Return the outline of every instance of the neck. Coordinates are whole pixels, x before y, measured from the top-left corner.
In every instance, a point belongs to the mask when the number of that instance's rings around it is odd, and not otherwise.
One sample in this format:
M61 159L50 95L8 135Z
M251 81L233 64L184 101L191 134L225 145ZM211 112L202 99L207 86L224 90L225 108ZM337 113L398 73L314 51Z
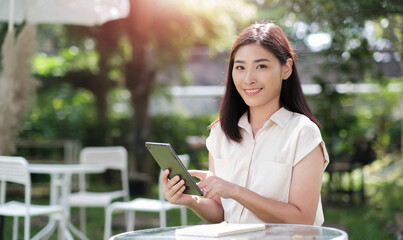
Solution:
M252 129L254 137L255 136L257 132L264 124L274 113L280 109L280 103L269 106L267 106L263 108L254 107L249 109L249 124L250 122Z

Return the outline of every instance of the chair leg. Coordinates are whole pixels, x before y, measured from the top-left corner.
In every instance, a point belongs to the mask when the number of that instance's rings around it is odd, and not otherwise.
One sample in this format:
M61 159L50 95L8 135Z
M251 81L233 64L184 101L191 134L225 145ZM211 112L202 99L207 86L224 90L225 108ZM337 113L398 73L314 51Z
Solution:
M135 228L135 211L130 211L128 212L129 216L128 215L127 229L125 230L129 231L133 231Z
M181 214L181 224L182 226L186 226L187 224L187 209L186 207L182 207L180 208Z
M166 213L165 209L161 210L160 211L160 227L166 227Z
M59 222L58 237L59 240L65 240L66 224L66 219L63 213L59 214L61 215L60 218Z
M112 233L112 225L113 211L116 210L116 207L112 204L106 208L105 215L105 223L104 236L104 240L108 240L111 237ZM130 231L134 230L135 222L135 211L127 211L125 212L126 222L126 231Z
M110 238L112 230L112 219L113 209L114 211L113 205L110 205L106 208L105 213L105 218L104 235L104 240L108 240Z
M69 222L68 221L67 226L73 234L74 234L80 239L85 240L89 240L84 233L83 233L72 224L72 223ZM67 230L66 232L68 232ZM67 235L66 236L67 238Z
M85 207L80 207L80 229L83 234L86 235L86 211Z
M23 227L27 229L25 232L24 230L25 234L25 239L28 240L30 239L30 220L31 216L29 216L25 218L24 224L25 226Z
M13 240L17 240L18 238L18 217L13 217ZM28 229L24 229L24 235L25 237L27 230L28 232Z

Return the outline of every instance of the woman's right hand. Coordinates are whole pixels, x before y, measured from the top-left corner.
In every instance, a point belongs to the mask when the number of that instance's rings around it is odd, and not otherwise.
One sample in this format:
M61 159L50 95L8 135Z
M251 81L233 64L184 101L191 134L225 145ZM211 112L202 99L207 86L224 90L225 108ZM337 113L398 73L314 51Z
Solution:
M169 169L166 169L162 172L161 177L161 181L163 186L162 188L162 192L165 196L166 200L173 204L184 205L189 205L194 199L192 195L186 194L183 193L186 188L184 180L182 179L177 175L172 178L173 179L168 179L169 171Z

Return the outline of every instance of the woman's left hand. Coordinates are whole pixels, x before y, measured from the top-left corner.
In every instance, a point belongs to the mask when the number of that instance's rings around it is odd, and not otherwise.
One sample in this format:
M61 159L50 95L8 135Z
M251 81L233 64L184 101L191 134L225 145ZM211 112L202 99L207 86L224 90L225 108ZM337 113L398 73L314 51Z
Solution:
M228 199L226 198L231 198L237 189L237 185L236 185L214 175L212 172L208 171L193 170L189 170L190 175L194 176L200 179L200 182L198 182L198 185L203 192L203 196L207 198L213 198L217 195L223 198Z

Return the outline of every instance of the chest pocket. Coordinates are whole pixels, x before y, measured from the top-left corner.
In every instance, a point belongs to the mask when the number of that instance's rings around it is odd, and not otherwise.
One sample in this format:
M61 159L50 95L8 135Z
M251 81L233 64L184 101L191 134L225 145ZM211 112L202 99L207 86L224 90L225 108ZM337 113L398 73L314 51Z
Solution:
M256 165L254 170L251 176L250 189L265 197L275 200L284 202L288 202L292 170L292 164L286 163L282 163L266 161L263 161Z

